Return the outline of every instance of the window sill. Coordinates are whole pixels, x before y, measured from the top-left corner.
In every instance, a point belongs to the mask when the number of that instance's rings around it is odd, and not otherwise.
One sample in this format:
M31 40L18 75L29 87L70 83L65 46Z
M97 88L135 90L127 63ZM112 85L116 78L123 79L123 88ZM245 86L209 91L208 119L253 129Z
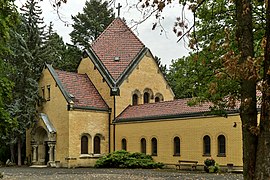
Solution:
M175 154L172 156L176 157L180 157L182 155L178 154Z
M157 156L157 154L153 154L150 156Z
M211 154L204 154L201 156L206 157L211 157Z
M81 159L85 159L96 158L102 157L102 155L100 154L82 154L78 157Z
M102 157L102 155L100 154L93 154L93 157Z
M92 155L88 154L82 154L78 157L81 159L87 159L92 157Z
M226 154L218 154L217 157L226 157Z

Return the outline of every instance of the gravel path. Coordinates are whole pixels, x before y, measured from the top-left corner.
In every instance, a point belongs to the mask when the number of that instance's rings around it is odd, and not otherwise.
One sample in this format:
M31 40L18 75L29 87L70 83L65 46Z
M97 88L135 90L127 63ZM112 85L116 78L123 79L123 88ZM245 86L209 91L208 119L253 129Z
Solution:
M0 172L4 172L4 176L3 180L18 180L16 179L25 180L53 180L57 179L62 180L79 180L83 179L92 180L180 180L178 179L185 180L226 180L230 179L235 180L243 180L243 174L232 174L228 173L220 174L210 174L198 171L196 172L189 172L173 170L159 170L127 169L105 169L83 168L70 169L64 168L46 168L12 167L0 167Z

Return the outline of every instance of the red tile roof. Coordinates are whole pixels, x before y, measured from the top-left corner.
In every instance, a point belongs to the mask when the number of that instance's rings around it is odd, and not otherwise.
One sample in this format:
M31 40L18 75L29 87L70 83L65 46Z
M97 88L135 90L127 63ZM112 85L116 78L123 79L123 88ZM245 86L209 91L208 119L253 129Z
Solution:
M103 64L114 79L116 81L119 77L132 61L136 56L144 47L144 45L130 29L120 18L116 18L92 44L91 46L93 50ZM121 59L118 61L114 61L115 57L119 57Z
M191 99L179 99L177 100L160 102L158 103L151 103L132 106L128 106L116 119L116 123L117 122L132 120L147 119L156 118L154 119L159 119L159 117L174 116L184 116L188 114L197 113L209 112L210 110L210 103L204 103L203 105L189 106L187 102Z
M68 93L74 96L73 101L74 101L74 105L80 107L92 107L100 109L108 109L107 105L95 87L86 74L80 74L68 72L57 70L54 71L58 74L58 78L61 82L64 88L67 92Z

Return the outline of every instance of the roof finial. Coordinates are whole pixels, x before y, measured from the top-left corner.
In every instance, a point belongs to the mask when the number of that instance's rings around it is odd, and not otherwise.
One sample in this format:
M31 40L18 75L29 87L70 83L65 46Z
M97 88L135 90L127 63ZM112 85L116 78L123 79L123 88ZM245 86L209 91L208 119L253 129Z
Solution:
M119 2L118 5L116 8L118 11L118 18L120 15L120 8L122 7Z

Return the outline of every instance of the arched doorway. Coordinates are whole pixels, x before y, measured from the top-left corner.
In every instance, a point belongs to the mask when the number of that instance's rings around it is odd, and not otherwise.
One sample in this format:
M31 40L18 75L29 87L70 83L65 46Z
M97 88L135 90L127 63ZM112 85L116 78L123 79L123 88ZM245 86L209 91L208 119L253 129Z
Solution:
M49 155L48 153L49 149L47 141L48 143L48 134L46 130L42 127L38 127L36 130L34 137L34 141L32 141L33 151L33 163L36 164L45 165L47 164L49 160Z

